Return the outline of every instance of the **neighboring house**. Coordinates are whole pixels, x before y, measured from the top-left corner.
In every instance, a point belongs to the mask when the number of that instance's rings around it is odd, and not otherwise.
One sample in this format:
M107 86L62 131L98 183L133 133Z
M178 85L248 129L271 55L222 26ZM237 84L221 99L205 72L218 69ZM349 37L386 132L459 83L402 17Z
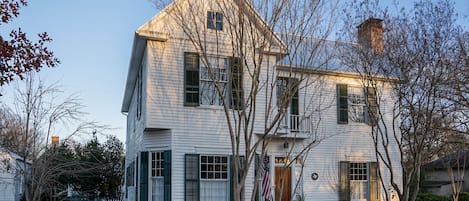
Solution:
M18 201L22 198L24 189L24 183L23 174L24 166L23 157L19 156L19 155L12 152L5 148L0 146L0 201ZM30 163L26 163L27 167L31 164Z
M452 153L447 156L438 159L428 163L423 166L423 180L421 185L422 191L427 192L435 193L441 195L448 196L453 195L452 184L460 184L462 181L462 187L461 192L469 192L469 171L468 166L469 168L469 149L467 150Z
M213 88L198 87L210 85L210 80L204 79L204 66L191 42L185 37L183 32L166 12L171 12L171 8L167 8L138 29L135 35L122 108L122 112L127 114L127 128L125 172L125 199L130 200L202 200L230 200L230 165L231 145L224 113L218 99L213 97ZM366 105L365 92L359 77L356 73L346 71L340 68L318 69L305 72L310 79L321 80L315 87L302 82L291 103L283 125L278 132L283 137L273 137L268 149L269 165L273 191L278 191L278 179L284 162L292 159L286 157L289 144L296 143L309 143L314 136L323 136L322 141L309 152L308 156L293 163L287 168L286 195L283 200L295 199L300 195L304 195L306 200L335 201L339 200L368 201L384 200L385 190L390 193L390 185L385 183L385 189L381 186L377 176L378 165L370 135L371 128ZM276 36L272 41L272 51L265 54L265 59L273 62L265 62L263 70L276 73L277 78L276 92L280 93L289 80L288 66L293 65L282 59L282 41ZM216 29L221 33L228 28L221 13L207 8L205 19L216 19L216 23L207 24L208 29ZM380 83L383 96L382 112L389 118L385 121L391 122L392 106L388 83ZM220 69L229 69L235 58L229 49L222 49L224 55L216 66ZM249 201L252 196L262 196L252 194L254 171L257 167L253 165L246 181L245 194ZM259 111L257 120L254 124L259 133L263 133L263 113ZM256 103L261 106L266 104L264 99L259 98ZM398 165L400 155L396 152L392 153ZM251 20L262 21L258 16L249 15ZM370 29L363 29L364 35L372 35ZM229 82L228 78L221 77L219 82ZM243 81L244 88L248 88L249 82ZM397 172L397 181L401 181L401 174ZM384 170L383 177L389 177ZM188 75L193 75L192 79L187 79ZM302 175L300 167L304 167ZM364 23L376 22L372 20Z

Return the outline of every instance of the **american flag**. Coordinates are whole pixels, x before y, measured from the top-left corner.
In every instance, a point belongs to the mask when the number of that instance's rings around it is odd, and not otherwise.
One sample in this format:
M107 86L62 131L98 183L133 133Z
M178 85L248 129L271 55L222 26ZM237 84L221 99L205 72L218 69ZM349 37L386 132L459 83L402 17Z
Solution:
M263 175L262 186L262 196L266 199L264 200L272 201L273 199L272 200L271 184L269 170L269 157L267 156L265 156L262 164L261 171L261 175Z

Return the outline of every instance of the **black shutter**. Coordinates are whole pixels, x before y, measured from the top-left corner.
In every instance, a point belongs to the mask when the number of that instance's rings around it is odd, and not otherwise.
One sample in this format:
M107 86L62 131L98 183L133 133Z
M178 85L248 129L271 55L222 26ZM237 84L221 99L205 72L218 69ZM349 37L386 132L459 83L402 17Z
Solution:
M193 53L185 52L184 55L184 105L187 106L199 106L199 56L197 53Z
M378 107L376 91L373 87L367 87L366 90L367 99L368 113L368 124L373 126L378 124Z
M171 151L169 150L165 151L164 151L163 155L164 159L163 165L164 183L164 201L170 201L171 199Z
M185 157L185 201L199 201L199 155L197 154L186 154Z
M378 173L378 167L377 162L370 162L369 164L368 162L369 170L369 200L372 201L379 201L380 199L380 181Z
M148 199L148 181L149 177L148 176L148 152L141 152L140 156L140 201L147 201Z
M348 122L348 96L347 85L345 84L338 84L337 87L337 110L338 124L347 124Z
M349 168L349 162L347 161L340 161L339 174L339 201L350 201L350 187Z
M232 57L231 60L231 77L230 75L231 81L231 106L233 109L240 110L243 108L244 97L243 84L243 71L241 59L237 57Z

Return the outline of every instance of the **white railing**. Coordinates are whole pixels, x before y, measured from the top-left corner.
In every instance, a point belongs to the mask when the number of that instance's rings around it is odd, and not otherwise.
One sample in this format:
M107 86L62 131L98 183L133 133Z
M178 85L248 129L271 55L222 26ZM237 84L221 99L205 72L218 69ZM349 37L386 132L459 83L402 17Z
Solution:
M290 132L305 133L311 133L312 131L312 127L311 116L297 115L286 115L284 123L284 127L286 127Z

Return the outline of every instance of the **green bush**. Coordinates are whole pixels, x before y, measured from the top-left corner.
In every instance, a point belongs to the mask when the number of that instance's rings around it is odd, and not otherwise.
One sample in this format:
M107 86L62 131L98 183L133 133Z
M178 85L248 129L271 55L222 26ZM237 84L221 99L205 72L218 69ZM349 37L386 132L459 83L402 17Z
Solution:
M469 201L469 192L463 192L459 194L459 201Z
M450 201L451 199L445 196L438 195L430 193L419 193L417 196L417 200L415 201ZM461 198L460 201L462 201Z

